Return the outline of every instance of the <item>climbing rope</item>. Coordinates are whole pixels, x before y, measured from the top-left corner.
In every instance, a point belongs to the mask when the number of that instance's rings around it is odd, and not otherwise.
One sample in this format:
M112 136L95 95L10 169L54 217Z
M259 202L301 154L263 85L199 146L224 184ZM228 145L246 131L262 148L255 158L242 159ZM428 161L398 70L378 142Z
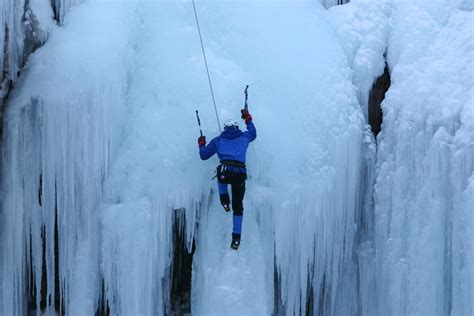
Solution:
M213 88L208 65L204 46L201 32L196 9L195 2L196 1L192 0L195 18L198 31L202 50L202 52L205 64L211 94L213 102L217 120L218 128L219 126L219 130L221 133L221 129L220 122L218 114L217 107L213 90Z

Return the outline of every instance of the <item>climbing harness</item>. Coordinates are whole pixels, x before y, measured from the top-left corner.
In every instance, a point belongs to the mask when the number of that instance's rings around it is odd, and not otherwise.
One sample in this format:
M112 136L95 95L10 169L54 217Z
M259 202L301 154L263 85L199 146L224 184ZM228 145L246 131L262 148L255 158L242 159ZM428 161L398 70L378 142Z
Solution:
M242 168L246 168L246 167L245 163L239 161L233 160L224 160L217 166L216 171L216 175L211 179L213 179L217 177L220 183L232 184L232 179L235 179L234 172L228 169L229 166L233 167ZM243 175L247 180L247 176L245 173L244 175Z
M246 167L245 163L235 160L222 160L214 172L215 175L212 178L212 180L216 178L216 177L223 183L227 183L226 181L232 177L231 171L227 168L228 166L240 168L246 168Z
M193 7L194 11L195 19L199 35L201 47L206 69L211 94L213 102L216 115L219 132L221 132L220 120L219 119L214 93L208 65L204 46L201 32L196 9L195 2L196 1L192 0Z
M234 160L223 160L222 159L221 164L228 166L231 166L241 168L246 168L246 164L240 161Z

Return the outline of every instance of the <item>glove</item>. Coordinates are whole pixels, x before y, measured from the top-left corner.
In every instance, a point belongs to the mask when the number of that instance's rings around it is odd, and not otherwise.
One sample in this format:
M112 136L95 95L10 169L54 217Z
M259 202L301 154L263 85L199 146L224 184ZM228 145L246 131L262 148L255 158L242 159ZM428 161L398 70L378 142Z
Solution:
M200 136L198 139L198 143L199 147L207 145L206 144L206 137L204 136Z
M245 120L245 124L247 124L252 121L252 116L249 114L248 110L242 109L241 111L242 115L241 118Z

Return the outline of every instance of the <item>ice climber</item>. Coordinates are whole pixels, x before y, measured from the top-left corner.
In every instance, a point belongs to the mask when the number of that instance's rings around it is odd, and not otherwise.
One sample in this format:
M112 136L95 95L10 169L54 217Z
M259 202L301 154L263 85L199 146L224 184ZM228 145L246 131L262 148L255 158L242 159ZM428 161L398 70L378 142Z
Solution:
M229 212L232 205L233 215L233 224L231 248L237 250L240 244L241 233L243 214L243 201L245 190L245 182L247 178L245 160L246 162L246 154L249 143L256 139L256 129L252 121L252 117L247 110L243 109L241 113L247 127L247 131L243 132L240 130L237 123L231 119L226 120L224 124L224 130L221 135L216 137L206 146L206 137L202 136L198 139L200 158L204 160L210 159L216 152L221 163L217 168L217 176L220 201L225 211ZM231 203L228 191L228 184L231 184L232 203Z

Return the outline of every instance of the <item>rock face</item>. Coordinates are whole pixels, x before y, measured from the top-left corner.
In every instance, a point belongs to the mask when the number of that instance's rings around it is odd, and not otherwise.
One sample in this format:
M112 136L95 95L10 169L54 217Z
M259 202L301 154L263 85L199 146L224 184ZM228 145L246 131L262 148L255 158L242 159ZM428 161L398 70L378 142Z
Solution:
M373 133L376 138L381 130L383 115L381 107L381 104L385 97L385 94L388 90L390 86L390 73L387 65L386 64L383 74L377 78L372 87L372 89L369 95L368 114L369 124Z
M171 314L187 314L191 313L191 296L192 274L193 256L195 252L195 242L193 238L192 249L188 249L186 233L186 210L183 208L174 210L173 215L173 253L171 277L171 292L170 296L171 304Z

